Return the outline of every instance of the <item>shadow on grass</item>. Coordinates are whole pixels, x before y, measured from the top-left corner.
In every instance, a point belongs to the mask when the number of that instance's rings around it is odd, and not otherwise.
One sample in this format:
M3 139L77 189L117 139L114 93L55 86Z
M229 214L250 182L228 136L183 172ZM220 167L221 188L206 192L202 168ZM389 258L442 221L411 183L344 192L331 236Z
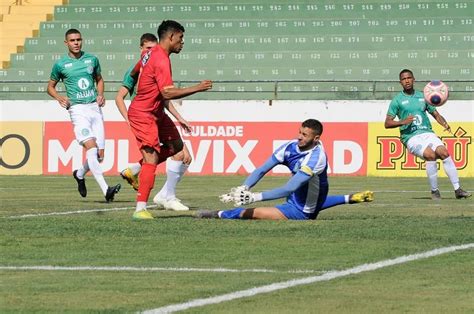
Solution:
M179 215L171 215L167 214L163 215L159 214L161 215L153 215L155 219L159 220L162 219L174 219L179 218L177 219L184 218L195 218L195 215L191 214Z

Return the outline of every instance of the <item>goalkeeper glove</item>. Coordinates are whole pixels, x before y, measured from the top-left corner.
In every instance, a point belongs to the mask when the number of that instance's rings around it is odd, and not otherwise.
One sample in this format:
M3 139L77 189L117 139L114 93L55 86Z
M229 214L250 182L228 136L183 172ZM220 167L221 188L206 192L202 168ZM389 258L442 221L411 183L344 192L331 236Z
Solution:
M233 194L238 193L241 191L248 191L248 186L244 185L240 185L242 186L239 186L231 188L230 192L225 194L220 195L219 198L221 202L226 203L234 202L234 199Z
M249 191L246 191L243 190L239 191L235 191L230 193L232 198L233 198L234 204L236 206L240 206L250 204L262 200L262 193L253 193Z

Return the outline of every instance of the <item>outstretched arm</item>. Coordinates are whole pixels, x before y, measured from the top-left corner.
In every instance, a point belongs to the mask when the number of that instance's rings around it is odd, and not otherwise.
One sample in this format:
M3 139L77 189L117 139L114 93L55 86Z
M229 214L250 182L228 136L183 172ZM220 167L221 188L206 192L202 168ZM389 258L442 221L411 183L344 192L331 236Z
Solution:
M293 192L295 191L308 181L312 176L302 171L300 171L292 177L284 186L271 190L258 193L253 193L247 190L235 190L228 194L221 197L221 201L226 202L233 202L237 206L245 205L260 201L270 200L277 199L289 196Z
M431 114L440 125L444 127L444 130L450 133L452 133L449 125L445 119L442 115L438 113L438 111L434 110Z
M199 83L199 84L187 87L181 88L176 87L172 86L165 87L161 92L163 98L167 100L174 99L182 98L196 93L199 92L206 91L212 88L212 81L208 80L204 80Z
M310 180L311 176L301 171L300 171L290 178L290 179L284 186L267 191L262 192L262 200L270 200L277 199L289 196L293 192L295 191L303 185Z
M263 165L257 168L248 176L243 185L247 187L248 189L252 187L259 182L264 175L273 168L277 165L279 164L278 160L272 155Z

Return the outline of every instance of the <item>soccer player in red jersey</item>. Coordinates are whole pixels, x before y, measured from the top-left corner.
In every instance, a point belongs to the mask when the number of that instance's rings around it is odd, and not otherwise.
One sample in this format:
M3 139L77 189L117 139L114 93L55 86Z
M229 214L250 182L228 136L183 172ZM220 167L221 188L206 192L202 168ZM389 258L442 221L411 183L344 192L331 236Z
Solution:
M137 204L133 218L138 220L154 218L146 209L146 205L155 180L155 172L157 165L183 149L183 142L175 125L164 110L168 100L182 98L200 92L212 89L212 81L205 80L196 85L182 88L175 87L173 83L170 58L170 53L178 53L183 49L184 27L176 21L170 20L164 20L158 28L159 45L143 53L141 59L132 71L131 76L139 75L135 97L132 101L128 111L128 117L132 131L136 138L138 147L143 157L142 169L139 176L140 185L137 194Z

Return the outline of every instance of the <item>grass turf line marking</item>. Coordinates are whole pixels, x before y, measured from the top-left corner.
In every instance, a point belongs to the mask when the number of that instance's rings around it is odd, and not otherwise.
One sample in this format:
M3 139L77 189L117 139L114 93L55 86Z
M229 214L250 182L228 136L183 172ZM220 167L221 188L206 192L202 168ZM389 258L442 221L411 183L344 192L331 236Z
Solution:
M292 273L296 274L313 273L324 273L324 271L310 270L298 270L280 271L268 269L240 269L218 268L199 268L177 267L151 267L109 266L57 266L46 265L42 266L0 266L0 270L25 271L23 270L42 271L109 271L116 272L120 271L135 272L205 272L228 273Z
M121 211L135 208L133 207L124 207L120 208L111 208L101 209L79 210L75 211L57 212L44 213L34 214L27 214L21 215L4 217L9 219L24 218L37 217L48 216L63 215L78 214L89 213L100 212L117 211Z
M311 284L317 282L328 281L334 279L364 272L372 271L391 266L436 256L460 250L464 250L474 248L474 243L440 248L425 252L402 256L397 258L385 260L368 264L364 264L351 268L339 271L331 271L320 275L286 281L253 288L207 298L191 300L183 303L175 304L145 311L140 313L152 314L159 313L171 313L197 307L214 304L218 304L224 302L242 298L251 297L259 294L272 292L289 288L301 285Z

